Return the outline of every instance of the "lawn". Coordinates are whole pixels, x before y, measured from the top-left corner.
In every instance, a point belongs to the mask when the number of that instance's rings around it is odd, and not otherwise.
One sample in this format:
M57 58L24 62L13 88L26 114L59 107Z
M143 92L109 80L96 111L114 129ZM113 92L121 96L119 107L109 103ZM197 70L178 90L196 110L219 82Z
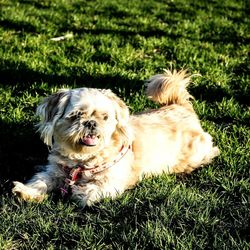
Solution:
M235 249L250 249L250 106L250 62L249 58L250 44L250 10L246 0L160 0L97 0L93 1L67 0L0 0L0 224L0 249ZM43 97L63 87L71 88L85 86L111 89L126 101L132 114L154 106L143 94L145 80L151 75L162 72L164 68L187 68L190 73L202 75L194 78L189 92L195 96L194 107L200 118L203 126L214 138L221 151L221 155L211 164L188 175L164 175L144 180L133 189L126 192L115 200L107 199L89 208L81 210L72 202L53 195L42 204L20 203L11 194L12 180L25 181L37 171L38 166L46 163L48 149L41 141L33 125L37 122L34 113L39 100ZM63 36L64 39L54 39Z

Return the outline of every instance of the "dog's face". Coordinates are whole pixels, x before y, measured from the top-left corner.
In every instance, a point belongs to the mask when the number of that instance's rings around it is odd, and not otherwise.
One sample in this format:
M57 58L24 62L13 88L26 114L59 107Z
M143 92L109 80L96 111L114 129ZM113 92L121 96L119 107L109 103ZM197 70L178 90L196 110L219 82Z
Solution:
M102 90L87 88L79 88L81 89L67 90L63 90L48 97L44 101L37 109L37 113L40 117L41 121L38 126L41 136L46 144L50 146L56 145L60 148L69 153L86 154L98 152L106 146L108 146L117 135L122 136L126 136L126 131L129 115L128 109L124 102L109 90Z

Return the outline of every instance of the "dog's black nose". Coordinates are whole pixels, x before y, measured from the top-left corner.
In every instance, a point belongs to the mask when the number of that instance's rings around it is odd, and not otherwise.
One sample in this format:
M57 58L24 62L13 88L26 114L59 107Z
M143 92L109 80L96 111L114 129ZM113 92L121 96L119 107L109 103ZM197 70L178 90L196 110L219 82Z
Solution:
M95 129L97 126L97 125L96 121L92 120L87 120L89 121L85 121L83 124L85 128L91 129Z

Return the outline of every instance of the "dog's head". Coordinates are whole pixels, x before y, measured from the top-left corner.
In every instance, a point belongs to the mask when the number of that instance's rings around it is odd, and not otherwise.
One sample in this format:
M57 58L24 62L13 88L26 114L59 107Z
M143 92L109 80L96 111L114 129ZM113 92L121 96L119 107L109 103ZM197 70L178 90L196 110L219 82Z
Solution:
M119 137L128 137L128 132L127 127L129 116L129 111L125 103L110 90L102 90L90 88L78 88L80 89L66 90L62 90L46 98L37 108L37 114L40 116L41 120L38 126L38 130L41 134L41 137L47 145L53 147L54 143L58 147L69 153L85 154L86 153L94 153L99 151L110 144L113 139Z

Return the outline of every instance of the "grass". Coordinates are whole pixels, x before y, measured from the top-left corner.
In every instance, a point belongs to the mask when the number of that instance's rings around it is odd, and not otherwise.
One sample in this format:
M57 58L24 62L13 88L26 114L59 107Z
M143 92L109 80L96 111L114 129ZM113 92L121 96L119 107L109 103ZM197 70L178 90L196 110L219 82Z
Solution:
M144 0L97 0L93 1L61 0L24 0L16 1L0 0L0 7L0 166L0 249L250 249L250 186L249 163L250 153L249 66L249 7L244 0L191 1L187 0L164 1ZM179 68L188 68L191 73L198 73L203 76L194 78L190 91L196 98L194 105L204 128L212 134L221 151L221 155L210 165L188 176L178 175L163 175L143 181L132 190L126 192L115 200L106 199L99 204L81 211L72 203L55 196L40 204L27 203L18 203L10 193L13 180L25 181L36 171L34 166L46 163L47 149L40 140L33 126L36 121L34 112L40 98L64 86L72 88L83 86L103 88L110 88L126 101L132 113L154 106L143 95L143 81L153 74L161 72L163 68ZM72 38L56 41L50 39L72 33Z

